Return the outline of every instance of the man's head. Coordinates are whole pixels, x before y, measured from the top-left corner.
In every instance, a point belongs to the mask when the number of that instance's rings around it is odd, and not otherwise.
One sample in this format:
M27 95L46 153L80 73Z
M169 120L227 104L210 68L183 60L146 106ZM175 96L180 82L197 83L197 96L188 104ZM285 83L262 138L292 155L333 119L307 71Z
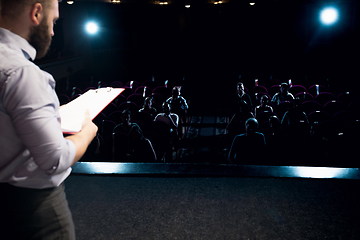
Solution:
M127 109L123 110L121 114L121 118L122 122L128 125L130 125L131 116L131 112Z
M0 7L1 21L3 22L2 26L23 37L37 50L37 58L41 58L45 56L50 46L52 37L54 35L53 28L54 23L59 17L58 0L0 0Z
M174 88L173 86L172 93L173 98L178 98L176 97L180 96L180 87L179 86L175 86Z
M237 85L237 91L240 92L244 92L244 86L242 82L238 82Z
M286 83L282 83L280 86L280 92L283 94L287 94L289 87L290 86Z
M246 133L248 134L256 132L256 131L258 128L258 121L254 118L251 118L247 119L245 123Z

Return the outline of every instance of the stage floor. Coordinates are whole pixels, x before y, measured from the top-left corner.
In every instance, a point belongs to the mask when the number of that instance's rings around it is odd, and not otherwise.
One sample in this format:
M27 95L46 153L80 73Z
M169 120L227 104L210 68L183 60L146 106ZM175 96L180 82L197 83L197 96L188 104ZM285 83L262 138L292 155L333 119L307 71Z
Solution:
M359 168L320 167L296 166L272 166L250 165L219 164L201 163L125 163L103 162L78 162L73 167L72 174L103 174L124 175L147 176L197 176L246 177L264 177L287 178L306 178L329 179L347 179L360 180L360 173Z

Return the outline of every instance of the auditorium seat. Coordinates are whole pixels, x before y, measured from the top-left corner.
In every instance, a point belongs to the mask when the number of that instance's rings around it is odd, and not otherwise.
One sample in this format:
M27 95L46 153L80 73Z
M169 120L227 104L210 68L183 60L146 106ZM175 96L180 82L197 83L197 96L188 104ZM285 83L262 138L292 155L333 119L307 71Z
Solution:
M120 94L124 95L125 99L126 98L133 93L133 89L129 88L131 87L126 86L122 87L124 88L124 91ZM135 89L134 90L135 92Z
M145 86L140 86L136 89L135 90L134 94L135 93L141 94L144 97L146 97L150 95L152 91L151 90L149 87Z
M75 94L71 96L70 101L71 101L77 98L83 94Z
M148 80L144 81L141 85L142 86L147 86L149 91L153 92L151 91L158 86L158 83L154 81L150 80Z
M289 88L289 92L294 96L301 92L307 92L307 90L304 86L300 85L291 85L293 86Z
M126 101L130 101L134 103L139 107L143 105L144 101L144 99L142 95L143 94L136 93L132 93L134 94L129 95L126 100Z
M113 103L117 106L118 106L122 103L126 101L126 97L123 95L121 94L117 96L113 101Z
M339 94L338 95L336 99L338 101L342 102L347 105L356 100L356 97L352 94L349 93L351 92L343 92Z
M280 91L280 85L274 85L268 88L268 94L272 97L277 93Z
M109 120L117 124L120 124L122 120L121 121L122 111L115 111L111 113L107 116L107 120Z
M323 106L322 110L326 112L332 117L333 117L335 113L345 110L346 108L345 104L336 100L333 100L328 102Z
M152 92L152 93L156 93L160 94L166 98L170 96L171 94L171 89L168 88L164 86L159 86L155 88L154 88Z
M329 92L322 92L318 95L316 95L315 100L323 106L328 102L336 99L335 95Z
M166 96L161 95L163 94L157 93L152 93L151 95L153 98L155 104L161 108L157 110L159 111L163 111L161 110L163 102L166 100Z
M311 94L313 97L314 95L314 98L320 93L328 91L326 89L323 85L315 84L316 85L312 85L308 88L307 92Z
M308 114L308 119L310 123L317 122L321 123L321 122L330 120L332 119L330 115L329 114L325 112L320 110L321 111L314 111Z
M97 89L94 87L86 87L83 91L84 93L90 90Z
M103 120L97 124L98 128L98 132L102 137L104 140L112 134L113 130L116 125L116 123L112 121L108 120Z
M117 110L119 111L123 111L127 109L128 110L132 113L137 112L139 108L138 107L135 103L130 101L127 101L122 103L118 106Z
M69 102L70 102L70 98L65 94L58 94L58 98L60 103L60 106L65 104Z
M117 106L114 102L112 102L106 106L102 111L106 116L107 116L111 115L109 114L117 110L118 107Z
M96 125L103 120L106 120L107 116L102 112L100 112L93 120L93 121Z
M310 101L306 101L302 103L302 108L304 112L308 115L310 113L314 111L319 111L323 108L322 107L317 101L313 100L308 100Z
M260 92L264 93L268 93L268 91L266 87L261 85L257 85L259 86L253 86L249 88L249 90L250 94L255 95L256 93L260 93Z
M300 100L302 103L306 101L310 101L315 99L314 98L310 93L304 92L301 92L297 93L295 96L294 94L295 99L300 99Z
M123 82L119 81L113 81L111 82L110 82L108 86L110 87L117 88L123 88L124 85Z
M277 85L281 85L282 81L278 79L270 79L267 84L268 88L270 88L272 86Z
M130 88L132 90L132 94L140 85L140 83L138 81L132 80L127 82L123 85L126 87Z
M275 115L276 117L276 113L275 113L268 111L262 111L264 112L257 113L256 118L259 124L260 125L265 122L269 121L269 119L270 117Z

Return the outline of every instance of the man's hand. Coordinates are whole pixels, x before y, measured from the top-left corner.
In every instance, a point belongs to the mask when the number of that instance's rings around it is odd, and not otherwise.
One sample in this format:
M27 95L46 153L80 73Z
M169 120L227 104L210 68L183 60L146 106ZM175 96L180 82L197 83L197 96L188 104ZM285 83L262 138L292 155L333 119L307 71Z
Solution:
M72 165L74 164L81 159L81 158L85 153L89 144L90 144L96 135L98 128L92 121L90 117L89 110L86 110L85 115L85 117L83 122L81 131L79 133L66 137L66 139L73 141L76 147L76 154Z

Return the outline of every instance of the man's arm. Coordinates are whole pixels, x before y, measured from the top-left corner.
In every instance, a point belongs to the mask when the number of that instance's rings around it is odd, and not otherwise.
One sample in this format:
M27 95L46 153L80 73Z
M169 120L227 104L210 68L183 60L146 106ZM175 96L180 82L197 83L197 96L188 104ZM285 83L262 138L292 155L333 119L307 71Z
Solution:
M66 139L70 140L74 143L76 148L76 152L75 157L71 165L73 165L81 159L81 158L85 153L87 149L87 148L93 139L95 138L98 128L91 120L90 117L88 109L85 114L85 118L82 127L82 129L79 133L66 137Z

